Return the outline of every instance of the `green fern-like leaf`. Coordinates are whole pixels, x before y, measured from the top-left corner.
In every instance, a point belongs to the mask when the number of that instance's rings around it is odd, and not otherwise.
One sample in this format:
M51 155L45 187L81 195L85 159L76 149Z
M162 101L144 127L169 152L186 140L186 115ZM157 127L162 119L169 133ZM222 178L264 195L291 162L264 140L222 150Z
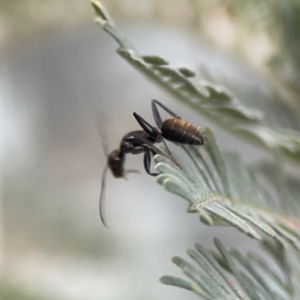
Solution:
M225 88L214 83L201 80L200 78L195 77L195 73L185 68L178 69L169 65L166 59L158 56L143 56L138 53L122 35L115 25L112 19L104 9L100 2L91 1L97 15L97 21L105 31L111 35L120 46L116 52L142 73L173 95L178 99L199 112L233 133L238 135L266 148L271 149L280 148L284 154L300 162L300 133L297 131L300 127L297 114L289 109L285 118L283 115L286 110L283 106L283 103L267 98L265 105L255 108L255 102L251 107ZM283 128L279 121L285 119L292 121L296 126ZM270 109L281 112L281 118L277 118L276 115L270 120ZM266 98L258 94L254 98L262 101ZM287 123L291 126L293 123Z
M182 279L170 276L165 276L161 278L161 282L165 284L177 286L192 291L205 300L226 299L254 299L261 300L268 299L273 300L294 299L298 299L300 295L300 288L298 282L294 279L299 279L300 256L298 252L288 249L279 242L274 243L265 241L262 244L266 254L273 258L273 265L277 264L279 268L275 272L271 264L267 265L263 259L255 254L249 254L244 256L235 249L226 249L219 239L215 239L215 245L218 251L210 251L198 244L195 245L196 250L189 250L188 254L195 262L197 266L191 264L179 257L174 257L173 261L192 282L186 281Z
M281 209L287 198L279 199L278 203L268 194L264 186L257 180L258 176L263 175L264 165L259 168L249 168L242 162L238 156L230 153L221 154L213 132L208 128L202 129L206 142L205 147L182 146L196 169L192 171L179 157L175 157L181 167L177 165L166 156L160 155L155 155L156 169L161 173L157 178L158 183L164 186L167 190L184 198L189 202L188 212L199 213L201 221L208 225L232 225L253 238L262 239L257 229L269 236L274 237L283 244L292 244L296 249L300 249L299 239L300 235L300 228L299 215L296 210L292 215ZM293 195L289 195L289 202L292 207L296 206L297 200ZM275 180L274 185L278 184Z
M300 130L299 113L293 110L276 95L266 93L256 89L243 93L252 86L243 85L228 78L217 78L200 68L198 74L190 69L172 67L165 58L156 55L148 56L140 55L121 34L108 14L99 2L92 1L98 22L105 31L115 39L119 46L117 53L138 70L183 102L228 130L242 137L264 146L274 154L275 162L249 166L245 165L237 154L221 152L213 132L210 128L203 128L202 132L205 138L205 147L179 146L186 152L188 159L184 160L176 155L172 159L163 153L155 155L155 167L159 173L156 181L170 192L184 198L188 203L188 213L197 213L204 224L211 226L233 226L250 237L260 241L264 254L272 260L271 266L261 257L256 254L243 255L236 249L226 249L219 240L215 240L215 245L218 251L209 250L199 244L195 245L196 250L189 250L188 254L197 265L192 264L179 257L174 257L173 261L189 279L189 281L169 276L162 277L161 281L166 284L180 287L192 291L204 299L263 299L300 299L299 279L300 245L300 209L297 201L300 190L299 180L286 176L283 170L283 163L285 155L300 162ZM275 197L268 192L265 186L267 181L273 186L277 193ZM277 266L276 272L272 266Z

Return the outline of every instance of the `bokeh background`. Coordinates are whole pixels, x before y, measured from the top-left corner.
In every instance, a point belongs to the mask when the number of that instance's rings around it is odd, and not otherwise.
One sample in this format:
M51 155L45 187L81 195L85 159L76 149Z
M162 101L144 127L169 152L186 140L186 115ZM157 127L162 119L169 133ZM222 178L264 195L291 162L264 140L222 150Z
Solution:
M131 174L128 181L114 178L109 173L107 178L106 213L110 231L101 224L98 211L101 176L106 160L96 122L106 134L110 151L116 148L124 134L139 127L131 113L136 111L153 124L150 99L158 99L184 118L200 126L209 125L214 128L222 148L240 152L248 162L266 157L265 153L237 140L179 103L150 82L119 57L115 52L117 44L94 23L94 13L88 0L6 1L0 1L0 72L1 126L2 190L0 218L0 299L62 299L66 300L99 299L197 299L192 293L162 285L158 278L164 274L181 275L170 260L173 255L181 255L196 242L212 245L212 236L225 237L228 245L232 243L241 249L255 247L255 242L244 238L234 229L209 228L199 222L197 215L186 214L187 204L182 199L168 193L155 183L155 179L145 174L141 156L128 156L126 164L129 168L141 170L140 174ZM236 79L260 87L260 81L248 70L257 66L273 51L264 35L243 36L230 21L230 13L225 1L142 1L103 1L122 29L142 54L160 54L173 63L190 66L194 69L202 65L219 74L244 74Z

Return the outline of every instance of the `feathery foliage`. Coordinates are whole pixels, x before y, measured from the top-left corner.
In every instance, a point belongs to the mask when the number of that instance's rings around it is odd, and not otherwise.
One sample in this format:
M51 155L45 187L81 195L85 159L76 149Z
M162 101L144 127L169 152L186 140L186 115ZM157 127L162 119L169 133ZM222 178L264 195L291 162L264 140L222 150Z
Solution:
M167 60L159 56L143 56L139 54L118 29L109 15L98 1L91 1L97 15L97 21L105 31L115 39L119 46L117 53L131 64L142 73L165 89L179 100L212 120L231 132L269 149L280 148L284 154L300 162L300 134L296 131L300 129L299 115L295 111L272 95L257 95L250 98L258 100L256 101L252 100L249 107L248 98L243 100L238 98L230 91L226 88L204 80L200 78L195 77L196 73L185 68L183 70L170 66Z
M244 164L237 155L230 153L221 154L212 131L208 128L204 128L203 133L206 140L206 146L201 149L193 146L182 146L196 167L196 174L179 158L175 156L182 168L180 168L165 156L155 155L156 169L161 173L157 178L158 183L162 184L167 190L184 198L190 203L188 211L199 213L201 221L208 225L232 225L253 238L261 239L261 235L257 231L257 229L276 239L291 242L294 247L300 250L300 244L296 237L300 235L299 209L295 209L297 200L291 193L288 198L279 198L278 204L257 179L258 175L265 176L266 171L264 165L260 167L255 167L255 171ZM286 184L277 182L280 176L273 178L267 177L275 186L283 186ZM283 191L284 195L288 193Z
M176 156L176 159L182 167L181 169L166 157L161 155L155 155L156 169L162 174L157 177L158 183L162 184L167 190L184 198L189 202L189 212L196 212L200 214L200 220L207 225L230 225L234 226L252 238L261 239L257 229L274 238L273 242L264 237L261 244L268 257L272 257L274 261L268 263L261 257L254 254L250 254L244 257L235 249L226 250L219 240L214 241L220 253L210 252L201 245L196 244L197 252L189 249L188 254L200 267L196 268L181 258L177 257L173 258L173 262L180 267L192 282L169 276L162 277L161 281L166 284L178 286L192 291L205 299L298 299L300 290L298 285L300 256L300 210L297 202L300 186L299 181L290 177L286 178L280 171L279 165L266 163L251 168L246 166L236 154L220 152L213 134L209 128L204 128L203 132L206 138L206 146L200 150L192 146L182 146L196 167L196 174ZM278 199L272 198L258 179L263 177L276 187L278 192ZM279 271L275 272L273 268L276 264Z
M297 282L300 278L299 266L300 258L300 209L297 202L300 190L300 181L287 175L283 170L283 161L285 156L300 162L300 120L298 110L294 110L271 89L257 89L257 84L250 92L251 86L229 77L225 78L208 72L203 67L197 73L187 68L176 68L171 66L166 59L159 56L144 56L139 54L122 35L107 12L99 2L91 1L97 16L97 21L106 32L115 39L119 46L117 53L134 67L178 99L229 131L266 148L276 155L273 163L267 163L251 166L246 166L237 154L220 151L216 138L212 130L206 127L202 129L205 140L205 146L200 148L192 146L180 145L190 160L186 162L174 155L177 165L166 156L159 154L155 155L156 168L160 174L157 178L157 182L170 192L188 200L188 212L197 213L204 224L211 226L233 226L250 237L261 241L264 257L253 254L243 255L235 249L226 249L220 241L215 238L215 245L218 251L209 250L199 244L195 245L196 250L189 250L188 255L196 262L197 267L179 257L174 257L173 261L191 281L168 276L162 277L161 281L166 284L178 286L194 292L203 299L300 299L300 289ZM276 196L270 194L266 188L266 181L276 189ZM247 93L242 92L247 88ZM193 169L188 166L193 164ZM266 256L270 261L266 262Z
M193 259L197 266L191 264L185 260L179 257L173 257L172 262L176 264L191 281L187 281L182 279L171 276L163 276L160 281L165 284L177 286L191 291L200 296L200 298L207 300L244 300L248 299L269 300L299 299L300 295L300 287L298 283L300 276L299 268L300 256L298 251L294 251L285 247L279 242L264 241L262 245L265 253L271 258L268 263L262 257L252 253L244 255L234 248L226 249L219 239L215 239L215 245L218 251L208 250L204 247L198 244L195 245L196 250L188 250L188 255ZM275 270L274 265L280 267Z

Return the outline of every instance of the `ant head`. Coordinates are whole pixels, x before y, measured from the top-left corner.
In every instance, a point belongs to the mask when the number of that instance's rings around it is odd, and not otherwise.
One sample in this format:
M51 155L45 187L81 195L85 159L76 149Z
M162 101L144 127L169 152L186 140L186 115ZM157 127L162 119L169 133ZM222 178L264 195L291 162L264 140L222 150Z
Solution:
M118 178L124 176L124 170L123 168L125 160L125 154L117 149L113 151L112 151L108 157L107 164L112 173L113 173L114 177Z

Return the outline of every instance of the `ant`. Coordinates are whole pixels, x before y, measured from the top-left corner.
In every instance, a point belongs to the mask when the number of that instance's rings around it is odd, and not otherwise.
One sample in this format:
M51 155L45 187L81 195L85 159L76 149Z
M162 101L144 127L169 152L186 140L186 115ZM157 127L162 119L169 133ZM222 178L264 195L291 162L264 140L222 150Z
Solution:
M151 161L151 155L153 156L158 153L169 157L177 166L180 166L173 157L164 139L182 144L199 145L204 145L204 139L202 134L199 129L189 122L183 120L177 115L157 100L153 100L151 101L153 115L158 128L155 127L150 124L138 114L135 111L133 114L139 124L144 129L128 132L122 139L120 143L119 149L113 150L107 157L107 164L103 172L102 179L102 186L100 196L99 207L100 217L103 224L107 227L103 213L103 204L105 188L105 182L107 170L110 169L115 178L124 178L128 173L137 172L133 170L124 171L125 154L137 154L144 153L144 167L147 173L152 176L160 175L157 173L152 173L150 169ZM158 110L157 105L174 117L163 121L162 120ZM168 155L165 154L157 148L153 144L163 142L167 150Z

